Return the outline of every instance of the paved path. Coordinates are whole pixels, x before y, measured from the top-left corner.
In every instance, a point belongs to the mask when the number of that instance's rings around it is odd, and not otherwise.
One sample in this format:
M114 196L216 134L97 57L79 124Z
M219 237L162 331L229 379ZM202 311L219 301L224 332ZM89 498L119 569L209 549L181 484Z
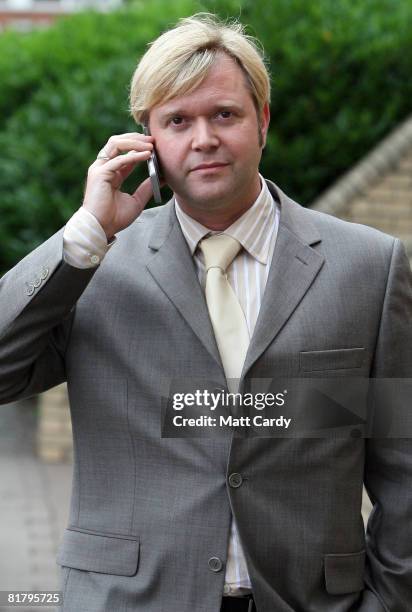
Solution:
M56 553L67 519L71 487L72 469L69 464L47 464L39 460L34 453L35 440L36 414L33 402L28 401L15 404L0 406L0 590L57 590L59 586L59 569L55 561ZM5 607L0 605L0 611L33 612L50 612L59 608L45 607Z

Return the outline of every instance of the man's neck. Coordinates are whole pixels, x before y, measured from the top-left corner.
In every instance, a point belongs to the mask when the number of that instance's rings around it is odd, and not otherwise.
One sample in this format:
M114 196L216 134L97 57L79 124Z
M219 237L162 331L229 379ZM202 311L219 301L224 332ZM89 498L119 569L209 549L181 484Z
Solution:
M227 211L221 211L219 215L215 212L194 210L185 206L178 202L181 209L189 216L208 229L215 231L223 231L229 227L249 209L253 204L253 202L243 208L235 211L231 210Z

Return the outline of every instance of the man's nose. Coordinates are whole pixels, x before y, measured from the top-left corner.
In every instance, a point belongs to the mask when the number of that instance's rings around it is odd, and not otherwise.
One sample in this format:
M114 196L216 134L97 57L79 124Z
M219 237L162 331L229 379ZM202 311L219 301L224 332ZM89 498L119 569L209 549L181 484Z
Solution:
M203 119L199 119L199 120L195 122L193 126L192 139L192 148L196 150L203 150L212 148L216 148L219 144L219 139L217 133L207 120Z

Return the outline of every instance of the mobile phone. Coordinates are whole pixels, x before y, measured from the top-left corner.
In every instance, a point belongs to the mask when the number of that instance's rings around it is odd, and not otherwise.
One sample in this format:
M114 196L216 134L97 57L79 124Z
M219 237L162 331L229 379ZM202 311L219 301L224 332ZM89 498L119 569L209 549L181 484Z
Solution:
M161 204L162 200L160 188L160 177L161 177L159 164L154 148L150 157L147 161L148 169L152 187L153 192L154 200L157 204ZM143 130L145 135L150 135L150 130L148 125L144 125Z

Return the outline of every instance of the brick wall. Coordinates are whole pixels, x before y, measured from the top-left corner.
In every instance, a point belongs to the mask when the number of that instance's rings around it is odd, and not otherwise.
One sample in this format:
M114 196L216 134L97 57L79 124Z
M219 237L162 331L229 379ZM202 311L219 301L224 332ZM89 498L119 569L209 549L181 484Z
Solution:
M312 208L350 221L369 225L399 238L404 242L412 265L412 115L395 129L364 158L343 176L312 204Z
M412 232L412 148L388 173L376 181L375 185L367 189L361 194L348 203L346 212L340 216L348 220L368 225L395 236L403 240L409 249L411 248Z
M72 432L66 384L62 384L40 395L39 400L39 422L36 441L37 448L37 452L40 458L47 462L70 462L72 459Z

